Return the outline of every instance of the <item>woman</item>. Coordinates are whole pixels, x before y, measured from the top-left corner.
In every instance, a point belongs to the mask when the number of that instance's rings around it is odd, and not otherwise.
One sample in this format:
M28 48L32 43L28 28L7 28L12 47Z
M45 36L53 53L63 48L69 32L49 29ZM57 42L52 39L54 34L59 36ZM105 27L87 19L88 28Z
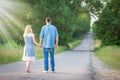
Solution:
M34 45L35 43L38 47L40 45L36 42L35 37L33 32L32 34L32 30L31 25L27 25L25 28L24 34L23 35L25 44L24 47L24 51L22 61L23 59L26 63L26 72L30 73L30 69L31 61L34 61L35 59L34 49Z

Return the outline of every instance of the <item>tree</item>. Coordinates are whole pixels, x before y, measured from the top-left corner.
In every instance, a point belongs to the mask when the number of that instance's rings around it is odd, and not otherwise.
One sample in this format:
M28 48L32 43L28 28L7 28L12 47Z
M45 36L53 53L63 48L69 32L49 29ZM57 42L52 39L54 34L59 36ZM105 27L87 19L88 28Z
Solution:
M119 9L120 1L118 0L111 0L106 6L103 10L100 16L98 21L94 24L96 24L96 27L94 29L95 34L97 37L97 38L102 40L102 45L120 45L120 34L119 36L120 32L120 7Z
M58 1L54 0L27 0L31 5L37 13L36 12L36 16L37 18L33 21L39 20L39 22L36 22L34 25L34 22L32 23L34 26L37 25L37 27L33 29L36 31L37 35L38 33L41 28L45 23L44 22L45 17L50 16L52 19L52 23L55 24L58 29L60 41L59 40L60 45L67 45L68 43L69 42L74 40L72 39L76 37L73 35L76 35L77 33L77 35L81 33L82 34L87 32L90 26L89 25L90 17L88 12L82 9L81 5L82 0L81 1L79 0L73 0L75 1L69 0L56 0ZM81 16L80 13L85 14L87 18L86 19L82 18L82 14ZM80 36L75 36L77 37L81 36L79 35ZM81 11L82 10L82 13Z

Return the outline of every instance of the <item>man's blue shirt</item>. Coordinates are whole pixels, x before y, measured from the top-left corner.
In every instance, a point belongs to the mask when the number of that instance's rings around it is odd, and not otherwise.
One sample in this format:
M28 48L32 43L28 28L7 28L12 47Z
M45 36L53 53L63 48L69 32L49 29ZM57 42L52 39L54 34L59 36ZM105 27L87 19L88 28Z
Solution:
M43 47L46 48L54 48L55 46L55 40L57 36L58 38L58 34L57 29L54 25L51 25L50 23L42 27L41 31L39 35L39 37L43 39Z

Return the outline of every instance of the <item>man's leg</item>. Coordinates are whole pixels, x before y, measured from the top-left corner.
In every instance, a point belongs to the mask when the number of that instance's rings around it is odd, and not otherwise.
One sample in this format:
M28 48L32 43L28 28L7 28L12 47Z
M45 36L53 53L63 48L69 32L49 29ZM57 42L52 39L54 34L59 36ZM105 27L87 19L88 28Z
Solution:
M44 56L44 70L47 71L48 71L49 66L48 63L48 49L47 48L43 48Z
M50 57L51 67L51 71L55 71L55 66L54 53L54 48L50 48Z

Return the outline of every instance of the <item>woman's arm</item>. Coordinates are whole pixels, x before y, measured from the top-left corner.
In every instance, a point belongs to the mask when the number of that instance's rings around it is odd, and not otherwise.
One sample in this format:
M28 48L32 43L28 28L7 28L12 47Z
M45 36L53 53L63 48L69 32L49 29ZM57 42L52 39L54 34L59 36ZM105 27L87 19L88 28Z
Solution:
M40 45L36 42L36 41L35 37L32 37L33 43L38 46Z

